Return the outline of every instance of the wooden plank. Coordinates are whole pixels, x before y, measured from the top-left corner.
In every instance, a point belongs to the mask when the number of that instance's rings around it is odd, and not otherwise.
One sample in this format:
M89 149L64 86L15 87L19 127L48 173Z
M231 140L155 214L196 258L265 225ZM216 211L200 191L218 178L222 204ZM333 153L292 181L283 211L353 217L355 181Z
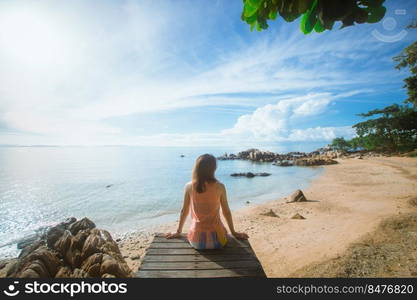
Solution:
M171 249L153 248L148 248L146 255L199 255L197 254L204 255L206 254L211 255L230 255L234 254L247 255L254 255L253 251L249 248L226 248L222 249L202 250L196 250L192 248L182 248L184 249L178 248Z
M261 265L247 240L238 240L232 236L228 236L228 244L222 249L216 249L196 250L189 244L185 235L179 238L173 239L166 239L163 234L157 234L154 238L150 246L147 250L143 261L136 275L137 277L148 278L209 278L232 277L266 277Z
M154 249L161 248L169 248L173 249L178 248L192 248L192 247L188 242L178 243L164 243L161 242L157 243L150 243L152 244L148 247L151 248L156 248ZM224 249L229 248L248 248L249 246L250 245L241 244L237 244L231 245L227 244L224 248Z
M221 255L216 255L145 255L143 262L188 262L192 261L192 262L223 261L236 261L257 260L256 256L250 255Z
M255 260L250 260L248 261L235 261L203 262L143 262L140 268L142 271L145 270L205 270L228 269L251 269L262 268L259 262Z
M265 277L263 270L258 268L259 269L231 269L209 270L152 270L139 270L136 277L147 278L213 278L236 277Z
M189 246L188 240L185 238L167 239L163 237L156 236L152 242L151 246L162 243L173 244L188 244ZM228 243L227 241L226 247L232 247L230 246L237 247L250 247L250 246L247 240L238 240L234 238L228 238Z

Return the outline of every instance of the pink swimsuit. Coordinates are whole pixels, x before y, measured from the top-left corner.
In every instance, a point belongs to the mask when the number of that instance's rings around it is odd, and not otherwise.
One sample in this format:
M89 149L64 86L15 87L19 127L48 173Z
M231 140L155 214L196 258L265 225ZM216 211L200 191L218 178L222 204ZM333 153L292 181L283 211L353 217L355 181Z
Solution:
M191 213L192 223L187 236L190 243L195 249L211 249L222 248L227 242L227 238L226 236L227 232L220 218L220 210L221 190L218 186L217 182L212 183L206 183L206 189L203 193L199 193L192 188L191 189Z

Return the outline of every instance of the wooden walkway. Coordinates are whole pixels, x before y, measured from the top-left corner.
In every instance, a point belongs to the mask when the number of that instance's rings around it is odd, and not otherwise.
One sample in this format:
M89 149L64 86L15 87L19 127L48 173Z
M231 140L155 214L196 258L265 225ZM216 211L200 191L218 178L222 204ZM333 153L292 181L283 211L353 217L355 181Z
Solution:
M263 269L252 249L248 241L238 240L234 237L228 236L228 242L225 248L212 250L196 250L192 248L184 236L177 239L166 239L163 234L156 234L151 244L147 250L141 265L135 277L148 278L210 278L233 277L266 277Z

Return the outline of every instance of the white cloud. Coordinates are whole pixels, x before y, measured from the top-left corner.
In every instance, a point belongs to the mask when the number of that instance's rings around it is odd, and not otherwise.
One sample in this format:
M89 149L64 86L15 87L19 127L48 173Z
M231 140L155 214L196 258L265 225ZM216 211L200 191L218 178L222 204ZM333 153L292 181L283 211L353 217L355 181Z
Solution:
M294 141L313 140L324 141L329 140L340 135L346 136L352 134L352 130L347 130L351 127L321 127L302 129L297 129L300 123L307 121L309 117L317 116L325 112L337 98L342 96L335 96L329 93L317 93L286 99L280 100L275 104L270 104L257 108L253 113L244 115L239 118L233 128L224 130L222 134L238 137L245 137L257 140L269 142L276 141Z
M21 134L1 134L2 143L59 144L71 143L120 144L150 143L163 144L170 140L180 144L197 140L211 142L221 138L250 139L262 141L299 139L307 129L298 129L303 120L322 114L347 90L363 88L375 83L381 85L390 83L392 76L372 68L365 72L356 72L355 68L346 68L346 61L354 65L356 59L367 60L375 50L385 52L380 43L371 40L366 32L345 30L342 34L335 31L330 43L329 33L307 36L301 35L297 26L295 33L290 31L287 23L280 31L252 39L245 40L240 33L228 30L228 44L212 44L211 37L225 26L232 28L235 24L218 24L216 17L222 14L215 8L205 14L206 18L199 17L196 6L167 2L163 6L157 1L127 1L116 9L113 5L73 0L59 4L55 1L27 1L23 2L5 1L0 4L0 44L10 46L0 53L0 121ZM108 125L106 119L138 113L169 110L208 105L240 105L259 107L254 113L241 116L233 127L219 133L187 135L166 135L162 132L152 137L127 136L124 129ZM310 128L311 135L321 139L338 133L336 127L321 128ZM297 95L280 101L267 93ZM244 93L257 93L265 96L253 97ZM219 96L219 94L234 94L234 96Z

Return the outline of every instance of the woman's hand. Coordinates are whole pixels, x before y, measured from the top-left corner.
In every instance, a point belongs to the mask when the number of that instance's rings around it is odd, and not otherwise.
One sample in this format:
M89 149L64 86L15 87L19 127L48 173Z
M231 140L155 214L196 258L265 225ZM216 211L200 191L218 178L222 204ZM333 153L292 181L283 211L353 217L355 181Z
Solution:
M181 233L179 232L175 232L177 233L167 233L165 236L165 238L170 239L177 238L181 237Z
M237 232L233 232L232 235L238 239L246 240L250 237L245 233L241 232L242 233Z

